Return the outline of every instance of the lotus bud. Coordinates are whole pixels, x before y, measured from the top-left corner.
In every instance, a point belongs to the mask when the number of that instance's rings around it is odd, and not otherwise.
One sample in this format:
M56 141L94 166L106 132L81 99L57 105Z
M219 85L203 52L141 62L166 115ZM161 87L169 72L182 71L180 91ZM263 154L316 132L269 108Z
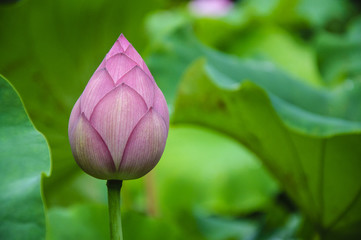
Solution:
M209 17L220 17L225 15L231 10L233 6L233 2L230 0L194 0L189 3L189 7L190 11L194 13L195 15Z
M75 104L71 113L69 121L68 133L72 152L77 163L85 172L94 177L101 179L127 180L141 177L153 169L158 162L164 150L169 128L169 115L166 101L161 91L156 84L154 79L142 58L125 37L121 34L89 81L83 92Z

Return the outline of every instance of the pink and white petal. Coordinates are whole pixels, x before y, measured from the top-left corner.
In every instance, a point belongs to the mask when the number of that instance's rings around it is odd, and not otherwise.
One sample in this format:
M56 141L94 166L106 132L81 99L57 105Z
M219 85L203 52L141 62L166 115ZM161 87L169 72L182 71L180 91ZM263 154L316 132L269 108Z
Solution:
M143 68L143 65L144 61L140 55L132 45L130 44L127 49L126 48L125 54L134 61L142 68Z
M130 44L128 40L125 38L123 34L121 34L118 39L117 41L118 41L123 49L126 50Z
M138 123L130 136L127 144L124 153L118 172L122 179L132 179L141 177L153 169L160 159L164 150L168 132L167 127L159 114L151 108Z
M169 127L169 112L168 108L167 103L163 94L159 88L160 87L155 87L155 91L154 102L153 106L154 110L158 112L163 118L167 127L167 130Z
M92 113L94 108L97 104L106 94L112 90L115 86L111 77L106 69L101 69L93 75L86 87L82 95L81 100L81 110L85 115L87 119L90 119L90 117Z
M131 87L132 88L143 97L149 109L153 104L154 98L154 92L155 84L149 77L139 66L135 66L134 68L127 73L121 78L119 80L116 84L117 85L124 83Z
M154 79L148 68L146 64L140 55L132 45L128 45L130 46L126 49L125 54L128 56L137 63L146 74L154 81Z
M68 136L70 136L72 130L77 122L79 118L81 113L80 106L80 97L76 102L71 112L69 120L68 129Z
M129 71L135 66L137 65L136 63L124 54L120 53L113 56L106 61L106 68L112 78L114 83L116 83L123 75Z
M82 113L69 138L72 151L75 159L79 166L87 173L97 178L104 179L112 179L115 174L115 166L110 153L102 138L92 126Z
M106 59L108 59L113 56L117 54L125 52L124 51L124 50L121 45L119 41L117 40L112 47L108 53L107 52Z
M90 119L93 126L103 138L113 158L116 168L118 169L126 143L131 133L135 126L147 110L146 104L141 96L133 89L125 84L122 84L115 88L102 99L95 108Z

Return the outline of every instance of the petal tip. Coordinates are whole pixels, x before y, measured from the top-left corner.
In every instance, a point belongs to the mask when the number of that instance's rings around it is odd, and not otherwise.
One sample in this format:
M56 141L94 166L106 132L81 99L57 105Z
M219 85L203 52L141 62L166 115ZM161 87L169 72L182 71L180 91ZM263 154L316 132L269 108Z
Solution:
M124 51L127 49L130 44L128 40L126 38L123 33L121 33L117 40L120 44Z

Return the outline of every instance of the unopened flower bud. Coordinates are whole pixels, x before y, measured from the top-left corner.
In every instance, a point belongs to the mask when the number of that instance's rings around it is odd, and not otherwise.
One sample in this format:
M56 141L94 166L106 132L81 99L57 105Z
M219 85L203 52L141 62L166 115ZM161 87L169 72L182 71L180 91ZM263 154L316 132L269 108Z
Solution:
M89 81L82 94L74 105L70 118L68 131L71 148L75 159L79 166L87 173L97 178L104 179L116 179L121 180L132 179L141 177L151 170L158 162L164 150L169 128L169 115L167 105L163 95L142 58L124 36L120 36L102 62Z

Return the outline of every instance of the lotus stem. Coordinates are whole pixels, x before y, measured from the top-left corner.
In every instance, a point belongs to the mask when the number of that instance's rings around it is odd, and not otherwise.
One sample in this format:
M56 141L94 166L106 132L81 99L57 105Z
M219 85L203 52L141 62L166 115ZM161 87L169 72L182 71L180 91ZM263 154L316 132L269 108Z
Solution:
M123 240L121 221L120 199L120 193L122 185L122 181L120 180L108 180L107 182L108 194L108 203L109 213L110 235L110 239L113 240Z

